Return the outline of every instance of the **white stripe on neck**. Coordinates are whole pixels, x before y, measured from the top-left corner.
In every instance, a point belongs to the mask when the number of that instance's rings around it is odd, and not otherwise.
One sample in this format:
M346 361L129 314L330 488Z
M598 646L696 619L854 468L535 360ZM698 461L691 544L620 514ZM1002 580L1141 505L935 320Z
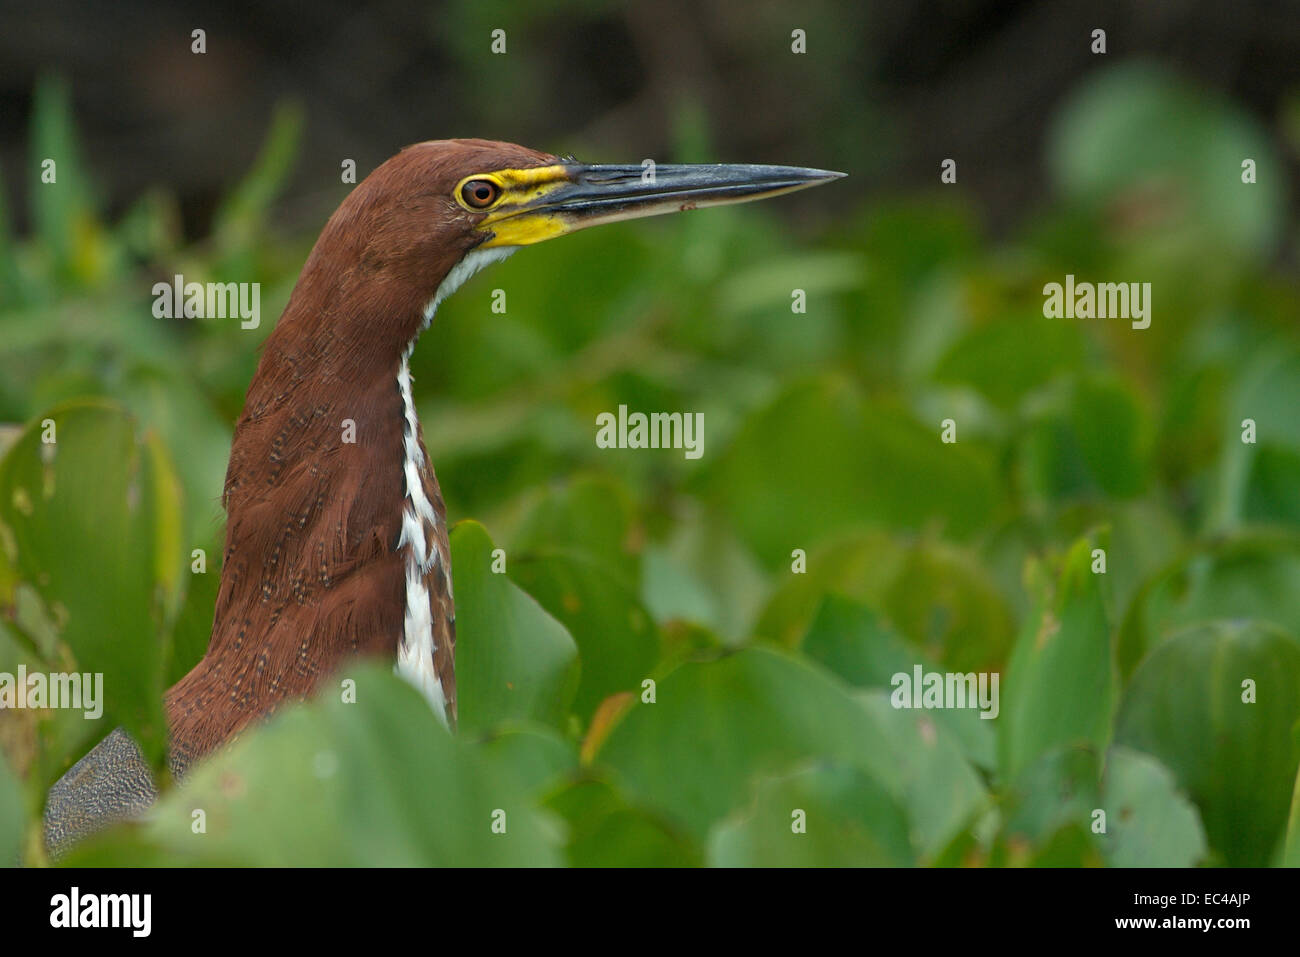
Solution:
M411 545L405 572L405 610L403 639L399 648L395 671L422 692L441 721L448 726L447 703L443 688L434 668L435 651L430 597L423 578L441 558L433 542L426 537L424 528L437 529L439 518L425 491L422 475L426 468L426 458L419 442L419 424L413 399L409 361L416 341L412 339L403 354L397 376L398 387L402 398L404 419L403 471L407 493L404 503L398 548ZM507 259L517 246L472 250L448 273L424 311L421 331L429 326L438 305L484 266ZM451 568L443 568L450 598L452 587Z

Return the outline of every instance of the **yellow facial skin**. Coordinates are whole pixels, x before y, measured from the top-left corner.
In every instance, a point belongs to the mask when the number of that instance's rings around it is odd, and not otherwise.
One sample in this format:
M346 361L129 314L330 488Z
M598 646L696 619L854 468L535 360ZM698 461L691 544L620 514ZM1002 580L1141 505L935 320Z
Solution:
M561 213L543 208L532 208L545 201L546 196L568 183L565 166L556 165L525 169L509 169L471 175L458 183L453 195L458 203L472 212L482 212L467 205L461 195L461 189L468 181L484 179L494 183L501 189L501 195L476 228L494 234L480 248L529 245L557 237L571 231L572 225Z

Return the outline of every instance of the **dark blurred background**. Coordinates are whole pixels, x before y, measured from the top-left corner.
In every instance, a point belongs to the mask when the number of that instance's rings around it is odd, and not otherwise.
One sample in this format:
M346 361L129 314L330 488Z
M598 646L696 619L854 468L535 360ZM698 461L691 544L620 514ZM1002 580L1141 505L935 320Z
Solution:
M296 4L46 0L0 4L0 158L20 223L27 223L24 166L35 77L58 73L70 81L78 129L112 214L153 184L165 183L178 194L187 236L203 235L234 170L249 168L277 103L288 98L303 104L306 120L303 148L286 199L290 209L312 208L313 192L336 180L341 157L354 158L362 174L410 141L455 136L499 138L603 162L664 156L674 145L679 110L695 110L712 154L684 159L795 163L847 170L854 177L837 191L811 195L808 202L832 210L851 198L935 182L940 158L959 158L962 186L977 196L988 223L1001 228L1041 201L1045 185L1041 157L1050 115L1086 71L1136 56L1149 57L1235 102L1271 127L1300 83L1300 3L1268 0L1228 4L1206 0L1145 3L982 0L889 3L678 0L647 2L551 0L523 5L497 0ZM191 55L188 35L196 26L207 30L207 54ZM491 55L489 34L496 27L507 31L507 55ZM807 30L808 54L790 55L793 28ZM1090 53L1090 31L1107 30L1107 56ZM1298 167L1294 149L1286 155L1291 175Z

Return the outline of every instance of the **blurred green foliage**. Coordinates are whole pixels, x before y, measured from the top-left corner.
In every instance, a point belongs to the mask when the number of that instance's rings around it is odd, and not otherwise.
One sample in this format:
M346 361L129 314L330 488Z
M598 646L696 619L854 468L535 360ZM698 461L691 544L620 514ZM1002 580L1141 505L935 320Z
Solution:
M357 668L355 705L331 690L243 738L165 794L154 816L82 846L72 863L421 864L944 864L1159 865L1300 863L1300 750L1300 288L1277 264L1285 187L1270 140L1242 113L1150 67L1119 67L1090 79L1061 108L1046 149L1052 192L1018 234L991 243L958 189L848 210L826 233L800 241L766 208L737 208L592 231L524 252L446 302L413 361L421 418L453 520L453 541L462 731L449 739L416 694L387 672ZM113 225L98 216L95 186L77 153L66 89L49 82L37 89L31 167L58 156L58 183L35 189L34 235L16 240L0 208L0 420L29 424L0 438L0 668L103 670L109 694L102 721L67 712L0 713L0 859L41 860L37 824L45 790L95 739L120 723L161 756L159 693L201 657L210 627L222 537L218 505L231 432L264 335L225 321L154 319L147 294L155 280L261 281L266 317L281 310L314 235L278 235L273 204L293 165L301 117L289 106L277 117L260 160L223 206L208 240L182 244L168 193L150 193ZM617 407L704 412L704 457L597 449L594 417ZM1069 272L1084 280L1153 283L1152 324L1043 318L1042 287ZM1001 674L1001 714L892 708L891 675L922 667ZM1257 161L1259 184L1241 183L1241 158ZM507 312L490 311L491 288L507 290ZM506 549L507 576L491 572L495 547ZM190 569L195 548L213 557L204 574ZM807 313L791 313L793 288L806 290ZM956 422L957 443L940 442L943 419ZM46 419L58 429L56 446L40 442Z

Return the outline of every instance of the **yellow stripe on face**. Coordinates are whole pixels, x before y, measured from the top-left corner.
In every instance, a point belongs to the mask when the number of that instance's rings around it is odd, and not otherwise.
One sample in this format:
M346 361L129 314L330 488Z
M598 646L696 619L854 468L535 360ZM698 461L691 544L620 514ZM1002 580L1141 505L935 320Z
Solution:
M561 215L541 209L529 212L527 208L541 202L547 195L568 182L565 166L559 165L521 169L506 169L468 176L458 184L454 196L463 205L460 190L464 183L476 179L489 179L502 189L502 196L478 225L478 230L495 234L479 248L535 244L562 235L570 230L570 226Z
M523 212L493 222L490 216L476 228L492 233L491 238L481 244L478 248L531 245L563 235L572 230L572 225L560 214L543 210L532 212Z

